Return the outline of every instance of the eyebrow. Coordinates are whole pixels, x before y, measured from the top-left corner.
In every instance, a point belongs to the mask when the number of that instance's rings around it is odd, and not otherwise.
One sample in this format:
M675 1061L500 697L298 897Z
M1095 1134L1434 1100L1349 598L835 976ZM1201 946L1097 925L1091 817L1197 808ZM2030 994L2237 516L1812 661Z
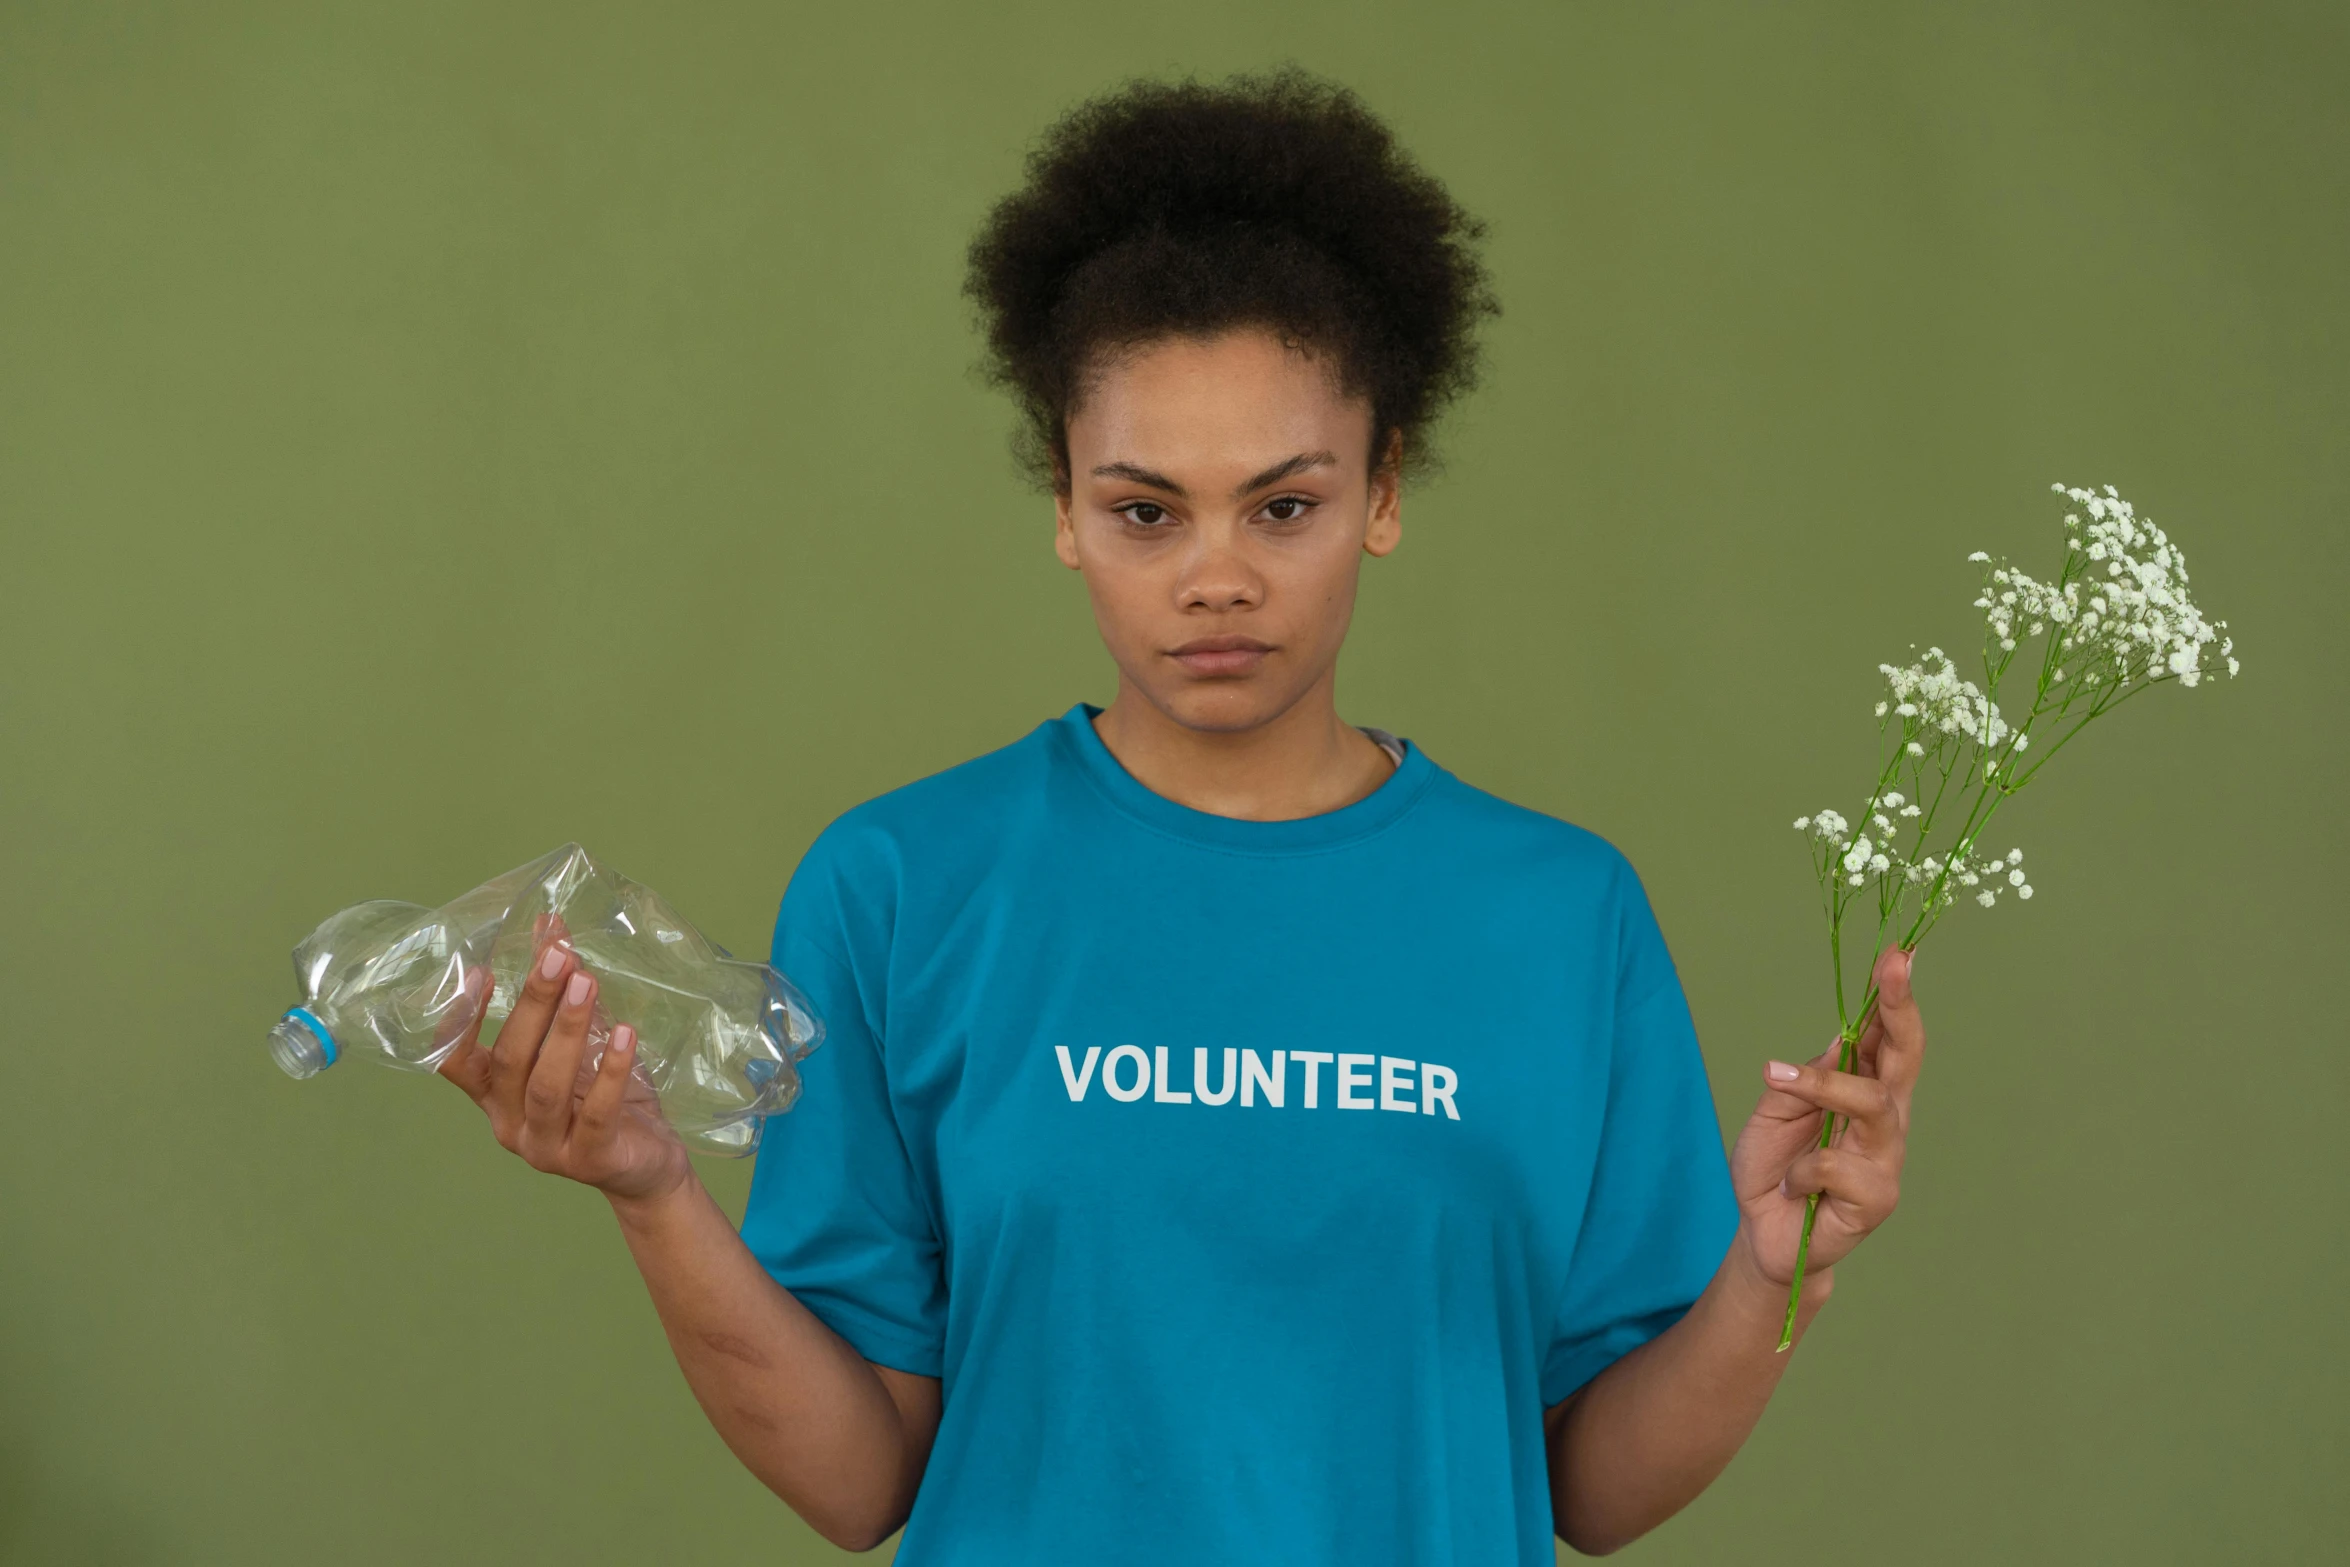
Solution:
M1096 477L1125 480L1159 489L1180 497L1188 497L1188 492L1181 486L1165 476L1134 463L1123 461L1117 461L1092 468L1091 473Z
M1234 498L1237 499L1313 468L1324 466L1335 466L1338 460L1333 452L1325 451L1297 454L1260 472L1234 490Z
M1261 471L1237 487L1232 494L1237 499L1310 469L1336 465L1338 460L1334 453L1325 451L1298 453ZM1124 480L1156 488L1176 496L1188 498L1188 493L1183 487L1164 475L1132 462L1117 461L1095 467L1090 472L1097 477Z

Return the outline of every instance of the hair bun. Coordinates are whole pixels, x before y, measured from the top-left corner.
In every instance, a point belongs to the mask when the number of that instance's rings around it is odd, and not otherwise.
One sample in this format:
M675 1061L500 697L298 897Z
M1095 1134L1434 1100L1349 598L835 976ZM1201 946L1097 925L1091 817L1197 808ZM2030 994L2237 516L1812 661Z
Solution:
M970 248L966 289L986 320L990 374L1023 404L1022 460L1047 480L1065 460L1065 421L1100 350L1163 336L1263 324L1335 354L1345 384L1372 400L1376 438L1399 430L1417 455L1435 413L1474 382L1476 320L1497 310L1474 247L1484 230L1396 145L1391 133L1350 91L1293 69L1216 84L1137 82L1081 105L1048 130L1028 160L1026 184L995 206Z

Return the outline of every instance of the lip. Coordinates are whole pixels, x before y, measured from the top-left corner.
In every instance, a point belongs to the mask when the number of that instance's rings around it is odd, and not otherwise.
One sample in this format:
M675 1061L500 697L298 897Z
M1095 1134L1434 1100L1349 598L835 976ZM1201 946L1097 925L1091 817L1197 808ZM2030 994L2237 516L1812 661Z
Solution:
M1245 635L1225 634L1194 639L1170 650L1170 656L1192 673L1204 676L1233 676L1253 672L1273 650L1271 645Z

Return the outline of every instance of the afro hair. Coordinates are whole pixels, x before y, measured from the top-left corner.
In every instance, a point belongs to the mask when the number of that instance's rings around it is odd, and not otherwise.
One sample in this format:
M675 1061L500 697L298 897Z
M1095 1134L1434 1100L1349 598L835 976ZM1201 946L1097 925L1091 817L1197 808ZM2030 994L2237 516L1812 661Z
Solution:
M1293 69L1214 84L1137 82L1083 104L1052 126L1028 160L1026 183L994 208L970 246L966 288L986 326L989 378L1015 396L1024 417L1014 447L1029 476L1056 490L1067 483L1066 423L1104 354L1166 338L1259 326L1328 358L1345 390L1371 403L1375 455L1400 436L1415 472L1427 469L1426 431L1445 405L1474 384L1478 319L1498 311L1475 248L1484 228L1402 152L1385 126L1349 91Z

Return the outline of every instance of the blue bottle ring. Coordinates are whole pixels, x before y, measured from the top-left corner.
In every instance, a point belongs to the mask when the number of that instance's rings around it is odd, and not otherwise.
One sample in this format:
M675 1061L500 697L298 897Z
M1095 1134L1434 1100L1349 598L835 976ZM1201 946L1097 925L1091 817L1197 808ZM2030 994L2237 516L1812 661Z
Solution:
M329 1067L335 1064L339 1056L339 1052L329 1030L317 1016L304 1007L297 1006L287 1011L286 1016L298 1020L316 1037L324 1051L324 1066Z

